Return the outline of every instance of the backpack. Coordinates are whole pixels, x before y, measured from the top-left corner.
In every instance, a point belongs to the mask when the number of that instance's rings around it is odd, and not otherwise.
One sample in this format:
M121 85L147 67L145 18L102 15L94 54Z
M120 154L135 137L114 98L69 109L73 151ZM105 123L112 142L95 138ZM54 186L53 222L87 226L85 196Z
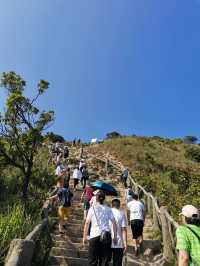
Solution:
M82 177L86 179L88 179L89 175L87 169L83 168L81 172L82 172Z
M60 206L66 207L70 207L71 206L71 202L72 194L69 189L65 188L63 188L59 190L58 193L59 200Z
M131 190L129 190L128 193L128 195L133 197L134 196L134 192Z
M69 152L68 148L65 148L64 153L64 158L67 158L69 156Z

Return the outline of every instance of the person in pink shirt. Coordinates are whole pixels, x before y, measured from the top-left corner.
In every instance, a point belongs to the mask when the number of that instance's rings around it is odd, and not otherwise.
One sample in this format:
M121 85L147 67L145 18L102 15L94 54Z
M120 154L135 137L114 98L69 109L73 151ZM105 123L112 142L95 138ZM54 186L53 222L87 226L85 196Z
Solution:
M88 211L90 207L90 202L93 196L93 192L94 192L93 188L90 186L89 181L86 185L86 186L81 196L81 202L84 202L84 219L86 219Z

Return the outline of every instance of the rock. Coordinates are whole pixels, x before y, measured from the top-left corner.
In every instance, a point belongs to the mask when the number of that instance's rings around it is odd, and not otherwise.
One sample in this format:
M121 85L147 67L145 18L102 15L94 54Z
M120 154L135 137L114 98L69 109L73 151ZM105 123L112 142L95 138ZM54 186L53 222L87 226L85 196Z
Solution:
M148 248L144 251L143 255L148 257L152 257L153 255L153 250L149 248Z

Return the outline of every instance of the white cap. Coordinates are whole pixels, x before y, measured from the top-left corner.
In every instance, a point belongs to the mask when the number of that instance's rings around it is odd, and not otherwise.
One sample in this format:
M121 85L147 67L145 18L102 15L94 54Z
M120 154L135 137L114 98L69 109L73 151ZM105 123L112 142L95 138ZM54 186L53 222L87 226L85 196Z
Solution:
M181 213L178 215L182 215L188 218L192 218L194 214L196 217L196 215L199 216L199 212L197 208L192 205L185 205L182 209Z

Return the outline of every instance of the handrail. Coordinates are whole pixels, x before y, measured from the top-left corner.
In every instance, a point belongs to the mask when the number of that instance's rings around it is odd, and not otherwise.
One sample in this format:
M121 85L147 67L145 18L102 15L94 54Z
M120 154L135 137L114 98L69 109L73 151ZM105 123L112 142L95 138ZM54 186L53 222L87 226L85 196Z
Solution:
M178 227L179 225L168 212L166 207L164 206L159 206L157 200L151 193L146 191L144 187L143 187L135 181L133 177L129 174L129 176L128 177L133 186L143 192L145 197L147 198L147 208L149 208L149 213L152 209L153 221L155 230L161 231L162 235L163 245L163 259L168 262L173 261L176 255L174 250L175 240L174 232ZM113 158L111 159L110 160L111 156L107 156L101 157L94 155L90 153L86 153L90 156L105 163L107 165L108 163L116 169L122 171L125 167L120 163L114 160Z
M43 218L41 222L37 225L34 228L25 238L26 239L13 239L10 245L10 246L5 262L5 266L15 266L22 265L31 266L32 264L32 260L34 252L35 246L35 244L41 233L48 225L48 216L50 204L50 202L46 200L42 208L42 216Z

